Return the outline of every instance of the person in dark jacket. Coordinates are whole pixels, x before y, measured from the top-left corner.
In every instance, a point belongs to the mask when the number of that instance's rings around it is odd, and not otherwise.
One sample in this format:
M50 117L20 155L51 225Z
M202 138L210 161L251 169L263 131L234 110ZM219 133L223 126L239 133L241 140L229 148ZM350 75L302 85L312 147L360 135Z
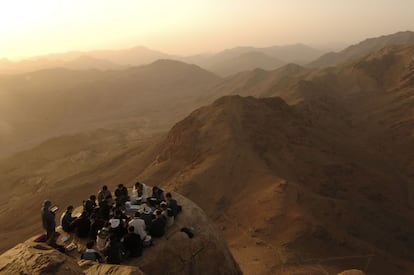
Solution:
M128 192L127 188L122 184L119 184L117 189L115 191L115 195L117 204L122 205L129 199Z
M84 212L85 210L88 214L90 216L94 211L97 206L96 203L96 197L95 195L91 195L89 199L84 203Z
M156 186L154 186L152 190L152 198L155 198L158 204L163 201L165 200L164 197L164 191L160 188Z
M110 220L109 219L111 208L111 206L109 204L109 200L111 200L111 196L108 196L107 198L100 203L99 211L98 213L99 217L106 221Z
M113 234L110 238L110 242L108 246L104 249L104 254L107 258L107 263L110 264L114 264L118 265L121 264L122 258L122 247L121 243L118 238L114 235Z
M143 246L142 241L140 235L135 233L133 228L135 227L131 226L129 227L128 228L128 234L124 236L124 242L123 240L124 247L128 254L132 257L138 257L142 255Z
M151 224L150 235L153 237L161 237L165 234L165 230L166 222L160 210L156 210L154 214L155 214L155 218L152 222Z
M42 223L43 227L46 231L46 242L50 244L54 242L56 224L55 221L55 213L50 210L51 205L52 205L51 201L47 200L43 201L43 206L41 212Z
M97 236L98 231L103 228L104 224L105 226L105 221L95 214L92 214L90 217L90 226L89 237L91 240L95 240Z
M146 227L147 232L149 232L151 227L151 225L153 218L153 214L151 212L151 208L145 204L144 203L142 213L140 214L140 218L144 220Z
M83 211L80 217L76 219L73 223L73 227L76 235L77 236L80 238L87 238L89 235L90 225L90 221L88 215L86 211Z
M167 207L171 209L173 214L174 218L182 211L181 206L179 206L176 200L172 198L172 197L171 193L168 192L165 197L166 197Z
M112 196L110 191L109 191L107 186L105 184L100 191L98 193L98 204L99 204L107 199L108 196Z
M74 208L72 205L69 205L63 216L62 215L61 224L62 228L64 231L69 233L73 231L73 227L72 224L75 219L76 221L76 217L72 217L72 213Z

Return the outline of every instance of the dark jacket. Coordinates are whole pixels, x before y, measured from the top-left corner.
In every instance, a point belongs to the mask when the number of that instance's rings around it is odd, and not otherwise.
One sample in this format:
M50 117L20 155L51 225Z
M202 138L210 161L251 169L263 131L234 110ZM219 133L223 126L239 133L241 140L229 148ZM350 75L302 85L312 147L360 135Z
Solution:
M171 210L174 217L176 217L179 212L181 211L181 207L179 206L178 205L176 200L174 199L170 199L168 203L168 206Z
M122 256L121 244L119 241L115 240L114 240L112 241L111 241L108 247L104 249L104 254L107 258L107 263L110 264L121 264Z
M48 209L43 208L42 211L42 220L43 228L47 231L55 231L56 226L55 219L55 214Z
M159 216L159 217L152 221L151 225L150 234L153 237L161 237L164 235L165 231L165 227L166 223L165 219L161 216Z
M144 220L146 227L146 228L148 232L151 227L151 225L153 218L153 214L151 213L145 214L147 213L142 213L140 216L140 218Z
M89 215L93 213L93 212L96 207L96 202L90 199L88 199L84 204L84 211L86 211Z
M77 218L73 217L72 218L72 213L67 211L66 211L62 219L61 223L62 229L66 232L72 232L73 230L72 222Z
M119 186L115 191L115 196L117 201L123 203L128 200L128 192L126 187L119 188Z
M142 255L143 246L142 243L140 235L139 235L135 233L128 233L124 238L124 246L126 251L130 253L128 254L132 257L138 257Z
M98 231L104 227L105 221L99 218L97 218L91 223L90 228L90 230L89 235L90 239L95 240L97 236Z
M105 202L105 201L101 203L98 214L99 214L99 217L106 221L109 220L110 211L111 209L107 202Z
M88 217L86 216L81 216L73 222L73 227L77 236L80 238L87 238L89 235L90 225L90 221Z

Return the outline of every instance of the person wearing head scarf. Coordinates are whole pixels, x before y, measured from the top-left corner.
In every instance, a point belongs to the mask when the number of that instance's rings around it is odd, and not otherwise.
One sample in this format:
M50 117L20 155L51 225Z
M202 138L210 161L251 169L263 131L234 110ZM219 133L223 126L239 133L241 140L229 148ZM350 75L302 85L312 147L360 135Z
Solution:
M53 242L55 234L56 223L55 222L55 213L50 210L51 205L52 205L51 201L47 200L44 200L41 212L42 222L43 227L46 231L47 239L47 243L49 243Z

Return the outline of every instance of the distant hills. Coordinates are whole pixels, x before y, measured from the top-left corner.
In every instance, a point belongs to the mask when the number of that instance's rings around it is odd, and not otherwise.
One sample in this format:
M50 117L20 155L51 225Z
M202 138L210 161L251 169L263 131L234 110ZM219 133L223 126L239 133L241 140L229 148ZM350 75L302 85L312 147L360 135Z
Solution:
M368 54L376 51L387 46L398 45L414 45L414 32L410 31L406 31L404 32L399 32L394 34L386 35L374 38L370 38L363 41L355 45L353 45L339 52L331 52L324 55L309 64L309 66L314 67L322 67L335 66L342 63L347 62L354 61Z
M82 52L72 52L57 54L51 54L44 56L34 57L23 61L13 62L6 60L0 60L0 74L4 73L8 74L30 72L43 69L62 68L77 70L94 69L107 70L112 69L122 69L127 67L143 65L151 63L159 59L171 58L172 56L143 47L135 47L123 50L106 50Z
M293 44L295 45L276 46L260 48L252 47L239 47L228 49L213 55L200 55L184 58L183 61L196 64L206 69L216 73L222 76L228 76L240 72L259 68L267 70L272 70L278 68L287 63L292 63L305 64L315 59L323 54L324 52L302 44Z
M23 74L6 76L0 76L0 133L2 137L0 141L0 155L13 150L19 145L23 148L49 137L84 129L102 127L117 127L121 125L130 124L131 120L135 120L139 127L158 129L166 129L179 118L184 116L201 103L195 103L197 99L213 86L219 83L221 79L213 74L194 65L189 65L178 61L164 60L159 60L151 64L144 66L112 71L52 69Z
M13 62L6 60L0 60L0 73L10 74L28 72L44 69L57 68L64 68L78 70L90 69L109 70L115 70L133 66L138 66L148 64L160 59L170 59L177 60L198 65L219 75L226 76L239 72L256 68L269 69L267 70L275 69L284 64L292 62L304 64L320 56L323 52L302 44L296 44L285 46L275 46L263 48L245 47L241 47L225 50L214 55L203 54L188 57L172 55L167 54L140 46L122 50L105 50L82 52L73 52L41 56L17 62Z

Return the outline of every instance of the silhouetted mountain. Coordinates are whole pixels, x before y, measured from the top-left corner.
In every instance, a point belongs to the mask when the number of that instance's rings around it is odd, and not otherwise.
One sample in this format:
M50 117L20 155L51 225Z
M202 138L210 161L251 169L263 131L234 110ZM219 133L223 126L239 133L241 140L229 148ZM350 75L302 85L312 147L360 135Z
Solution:
M328 53L322 56L309 64L309 66L314 67L322 67L335 66L343 63L348 62L354 61L364 56L379 50L385 47L395 45L414 45L414 32L408 31L403 32L399 32L394 34L381 36L379 37L367 39L355 45L353 45L337 53L335 52Z

